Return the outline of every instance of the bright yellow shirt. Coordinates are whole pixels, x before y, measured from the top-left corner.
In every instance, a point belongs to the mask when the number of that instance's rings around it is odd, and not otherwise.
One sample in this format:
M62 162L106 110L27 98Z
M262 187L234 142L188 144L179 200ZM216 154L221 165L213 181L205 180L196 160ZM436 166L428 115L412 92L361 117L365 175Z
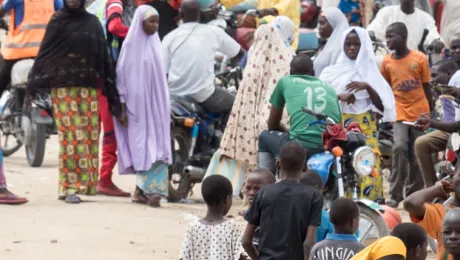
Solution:
M392 236L387 236L378 240L367 247L354 256L349 260L377 260L386 256L395 255L402 255L405 259L407 250L404 244L399 238Z
M295 25L295 33L294 40L291 46L296 50L298 45L299 30L300 22L300 0L258 0L258 4L257 9L276 8L280 16L287 16L292 20Z
M232 7L244 1L242 0L222 0L219 2L227 8L227 9Z

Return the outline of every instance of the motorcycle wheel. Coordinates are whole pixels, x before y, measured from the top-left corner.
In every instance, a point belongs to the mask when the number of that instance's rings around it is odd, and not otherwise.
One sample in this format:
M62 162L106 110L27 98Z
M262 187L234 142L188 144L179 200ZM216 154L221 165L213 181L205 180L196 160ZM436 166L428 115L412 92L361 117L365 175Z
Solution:
M47 134L46 129L47 131L47 126L43 124L32 124L32 139L30 143L25 145L26 151L26 155L28 163L31 167L39 167L42 165L45 153L46 141Z
M360 234L359 241L366 246L367 246L374 242L380 238L390 235L390 232L386 223L382 216L374 210L364 205L359 204L360 212L360 222L359 227Z
M169 181L168 200L171 202L176 202L182 199L186 198L192 188L191 182L188 176L184 175L183 170L187 163L189 147L190 147L190 130L184 127L178 126L173 127L172 139L172 144L171 144L173 155L173 165L170 169L169 177Z
M12 134L2 134L2 143L3 156L6 157L7 157L13 154L19 150L22 146L22 142L18 139ZM8 145L8 141L10 137L15 139L12 141L16 141L11 145Z

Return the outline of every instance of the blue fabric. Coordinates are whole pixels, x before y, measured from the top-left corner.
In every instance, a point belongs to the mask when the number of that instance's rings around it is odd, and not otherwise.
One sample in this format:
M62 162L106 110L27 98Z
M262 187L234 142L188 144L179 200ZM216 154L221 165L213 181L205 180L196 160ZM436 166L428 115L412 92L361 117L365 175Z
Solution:
M141 171L136 174L136 184L144 193L148 194L157 194L166 197L168 196L169 174L168 169L168 165L162 162L156 162L152 167L152 168L146 171Z
M321 225L317 227L316 236L316 242L319 242L325 239L327 235L334 232L334 228L331 222L330 221L329 214L327 211L323 210L322 212L321 221Z
M247 64L248 52L246 52L242 58L241 58L239 66L241 67L239 68L245 68L246 64Z
M338 236L343 236L340 234L332 234L334 233L334 229L333 225L330 221L330 219L328 211L324 210L322 211L321 224L321 225L317 227L316 236L316 242L319 242L329 238L329 235L332 235L332 238L336 238ZM358 238L360 233L358 228L356 234L352 237ZM347 240L345 239L335 239L338 240ZM345 235L348 236L350 235Z
M444 122L454 122L455 120L455 108L451 101L446 99L441 99L443 111L444 115L443 116Z
M15 28L20 25L20 24L23 20L24 16L24 0L6 0L3 4L3 9L7 11L8 12L12 10L13 9L15 9L15 25L14 23ZM64 5L63 0L54 0L54 7L55 11L60 10Z
M345 234L341 234L331 233L332 234L328 234L326 237L327 240L331 240L346 241L358 241L357 237L354 235Z
M348 13L350 13L354 10L359 10L360 8L359 0L341 0L339 5L338 7L345 15L348 19ZM351 18L349 22L358 23L360 22L360 14L358 13L353 13L352 15L351 13Z

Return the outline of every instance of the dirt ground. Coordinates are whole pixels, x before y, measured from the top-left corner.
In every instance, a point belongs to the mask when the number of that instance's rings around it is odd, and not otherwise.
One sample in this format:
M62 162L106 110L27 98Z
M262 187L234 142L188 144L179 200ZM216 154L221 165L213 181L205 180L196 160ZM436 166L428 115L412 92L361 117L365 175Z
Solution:
M17 194L27 196L31 202L21 206L0 206L0 260L62 260L123 260L127 259L146 260L155 260L178 259L181 242L187 225L197 216L204 216L206 209L204 203L178 204L164 203L162 208L156 209L134 204L127 198L113 198L104 196L84 197L87 202L79 205L69 205L57 200L58 166L58 139L54 136L48 141L44 165L39 168L30 168L26 162L24 149L5 159L4 165L9 188ZM131 176L119 176L114 173L114 182L126 190L133 191L135 179ZM242 206L241 201L235 201L231 214L235 215ZM200 200L199 187L195 187L194 199ZM404 220L408 220L407 215L403 214Z

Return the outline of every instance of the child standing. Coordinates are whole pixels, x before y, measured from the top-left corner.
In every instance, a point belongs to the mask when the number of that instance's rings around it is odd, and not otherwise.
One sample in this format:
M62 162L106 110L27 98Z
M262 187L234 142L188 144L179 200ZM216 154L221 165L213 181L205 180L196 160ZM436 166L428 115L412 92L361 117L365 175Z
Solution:
M329 214L326 210L322 210L321 223L317 228L316 233L316 241L317 243L324 240L328 234L334 232L334 228L331 222L330 223L330 218ZM322 192L323 188L324 188L324 184L321 178L317 172L310 169L303 173L300 178L300 182L305 185L315 188Z
M275 184L265 186L258 192L245 218L248 222L243 238L243 246L251 259L256 260L276 259L281 260L305 260L309 259L310 252L316 240L316 228L321 222L321 212L323 204L323 198L321 192L311 187L307 187L299 182L300 176L306 169L306 150L299 143L289 142L281 148L279 159L276 164L281 173L281 181ZM256 227L260 227L259 246L259 252L252 243Z
M444 218L442 230L443 234L443 243L448 253L452 258L454 260L460 259L460 208L456 208L449 211Z
M327 235L326 239L316 244L311 251L310 260L328 260L332 259L339 260L348 260L364 248L364 245L358 242L357 237L354 235L358 229L359 225L360 213L358 205L353 200L346 198L338 198L332 203L330 211L330 217L331 221L334 226L334 233Z
M428 188L415 192L404 201L404 209L409 212L412 221L422 227L427 233L429 237L437 240L436 260L453 260L452 256L449 256L442 242L443 238L442 222L448 212L449 212L460 205L460 172L458 168L452 178L452 183L448 181L443 180ZM448 199L450 192L454 192L454 200L450 207L447 207L438 203L431 203L434 199L439 198Z
M266 185L269 184L274 184L276 181L275 175L269 170L267 169L257 169L250 173L249 173L246 179L245 190L244 189L245 196L248 200L249 204L249 208L251 206L255 197L257 192Z
M249 207L251 206L258 191L268 184L272 184L276 183L276 179L274 174L270 170L266 169L257 169L250 173L249 173L246 179L245 189L244 193L249 203ZM259 243L259 228L257 228L254 235L253 239L253 243L257 250ZM244 211L243 215L247 212Z
M386 236L376 241L354 256L351 260L425 260L427 256L427 234L422 228L412 223L402 223L395 227L390 236Z
M184 260L209 260L213 259L232 260L246 259L241 255L244 251L241 245L241 241L242 229L239 223L235 220L225 218L232 205L232 195L233 191L231 183L228 179L220 175L212 175L203 180L202 187L202 195L207 205L208 210L205 217L191 224L186 233L182 246L179 259Z
M405 188L406 197L418 190L423 189L424 185L423 179L417 162L414 153L414 144L416 139L424 133L410 125L404 123L403 121L414 122L423 114L428 113L434 109L434 105L430 85L431 77L427 57L422 53L417 51L409 50L407 46L408 31L406 25L400 22L397 22L390 25L386 31L386 38L388 48L394 51L383 59L381 66L381 73L393 89L396 103L396 121L393 125L393 135L394 135L392 171L389 179L390 183L390 192L391 198L387 201L387 205L396 209L399 204L404 198L403 193ZM407 168L409 165L409 172Z

